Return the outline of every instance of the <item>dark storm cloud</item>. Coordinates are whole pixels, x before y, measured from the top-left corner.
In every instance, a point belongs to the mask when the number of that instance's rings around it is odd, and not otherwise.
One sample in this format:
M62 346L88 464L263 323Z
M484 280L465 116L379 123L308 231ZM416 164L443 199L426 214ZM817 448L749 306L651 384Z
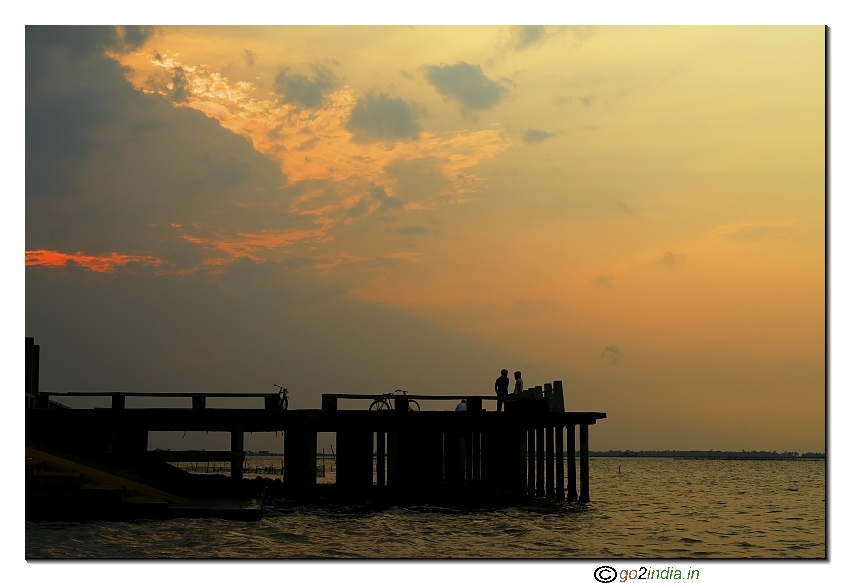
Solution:
M419 108L414 104L410 104L399 98L391 97L385 94L368 95L358 100L346 127L353 135L353 141L363 143L382 141L392 141L418 138L421 128L419 121Z
M70 253L152 255L181 268L201 263L200 247L181 238L186 235L206 239L292 227L309 228L313 224L279 209L288 194L285 177L275 163L257 152L246 139L221 128L220 124L195 110L173 107L165 97L140 93L128 83L119 64L101 53L112 37L98 28L97 42L91 40L91 34L58 34L32 33L27 29L26 64L38 63L37 74L27 75L25 97L26 151L26 249L52 249ZM123 42L138 38L123 32ZM68 43L80 48L66 51ZM180 226L192 226L189 233Z
M326 94L338 86L338 82L330 70L319 66L313 66L313 73L311 77L298 74L290 74L287 68L282 69L275 78L274 89L280 95L283 102L310 108L317 108L321 105Z
M141 26L27 26L25 34L26 43L29 59L32 50L38 47L46 48L51 47L66 49L74 58L86 57L95 54L99 55L105 51L113 51L125 53L140 47L154 32L154 27Z
M523 137L523 143L530 144L540 142L544 140L552 137L556 135L555 133L549 132L543 130L531 129L524 132Z
M507 89L486 77L480 66L461 61L453 65L433 65L424 67L426 80L444 97L456 99L466 108L472 110L483 110L493 108L507 93Z

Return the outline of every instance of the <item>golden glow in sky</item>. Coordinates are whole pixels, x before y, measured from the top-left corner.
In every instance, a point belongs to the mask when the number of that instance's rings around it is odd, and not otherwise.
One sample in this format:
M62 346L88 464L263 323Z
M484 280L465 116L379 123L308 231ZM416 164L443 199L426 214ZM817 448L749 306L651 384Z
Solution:
M593 447L824 449L825 388L825 64L823 27L318 27L160 27L134 38L129 28L83 59L43 42L45 79L27 84L28 110L72 115L42 94L76 66L96 106L127 122L100 121L81 130L80 154L65 166L49 162L27 186L27 263L33 270L70 262L117 278L114 266L135 262L146 273L120 277L201 278L211 286L249 261L260 270L285 269L286 285L266 276L255 288L270 297L289 285L314 298L329 290L356 306L405 314L442 333L498 352L488 369L409 380L411 391L458 392L452 382L490 387L500 368L523 369L527 386L564 378L570 409L607 411L611 427ZM427 361L428 348L414 342L409 349ZM112 94L98 84L108 76Z

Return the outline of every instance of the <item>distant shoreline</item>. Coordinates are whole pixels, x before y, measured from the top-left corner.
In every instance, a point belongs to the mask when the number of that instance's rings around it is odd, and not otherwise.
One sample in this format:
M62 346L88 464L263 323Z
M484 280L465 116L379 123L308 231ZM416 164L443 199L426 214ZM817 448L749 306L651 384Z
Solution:
M646 451L616 450L610 450L606 452L598 451L589 451L589 457L646 458L669 458L702 459L743 460L820 460L826 457L825 453L815 452L809 452L802 454L795 452L744 451L682 450L650 450Z
M646 458L712 459L733 460L824 460L827 454L818 452L809 452L801 454L797 452L742 451L685 450L650 450L642 451L620 450L611 450L607 451L589 451L589 457ZM246 451L246 456L258 457L265 456L282 456L281 452L257 451ZM332 454L328 453L325 457L332 458ZM321 458L321 454L317 452L317 457Z

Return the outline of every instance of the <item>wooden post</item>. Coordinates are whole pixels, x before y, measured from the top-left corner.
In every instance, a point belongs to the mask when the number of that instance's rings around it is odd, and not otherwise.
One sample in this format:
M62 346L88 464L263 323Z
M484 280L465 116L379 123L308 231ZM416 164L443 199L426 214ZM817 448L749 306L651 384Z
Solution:
M301 495L310 493L315 489L316 481L316 455L317 435L315 430L305 429L287 430L284 435L284 484L290 492Z
M555 488L555 498L559 501L563 501L565 497L564 494L564 441L563 437L564 433L564 429L561 425L555 428L555 477L556 481Z
M25 368L25 392L35 396L36 392L34 391L32 382L33 372L34 342L34 338L30 337L26 337Z
M534 496L536 484L535 479L536 456L535 451L535 445L536 441L535 436L535 430L532 428L527 431L527 464L528 468L527 479L527 492L529 496Z
M546 450L546 497L553 498L555 497L555 482L554 478L555 462L554 439L554 429L551 425L545 428Z
M386 446L385 442L386 438L386 433L382 431L378 431L376 434L376 482L378 490L384 490L386 483Z
M202 395L192 395L192 408L197 410L205 409L206 397Z
M536 487L536 495L541 497L545 496L545 433L543 427L538 427L536 430L536 446L537 452L536 472L537 476Z
M329 411L336 411L338 408L338 399L336 396L323 394L322 397L322 410Z
M120 410L125 409L125 395L121 394L113 394L111 400L111 408L116 410Z
M473 488L477 489L480 487L481 473L481 433L477 431L472 431L472 464L471 479Z
M552 383L544 383L544 391L543 393L546 398L547 410L551 412L554 411L553 404L553 387Z
M580 454L581 476L581 489L579 501L585 503L590 502L589 489L589 460L588 437L588 424L580 424Z
M509 435L509 452L511 456L511 463L509 469L510 473L508 486L511 496L522 496L526 490L527 470L528 461L527 454L527 434L526 430L513 428Z
M244 445L244 432L240 426L231 430L231 453L235 455L231 462L231 478L236 485L240 484L243 477Z
M563 389L563 382L560 380L555 380L553 383L553 406L552 410L555 412L565 412L565 405Z
M567 435L567 470L568 474L567 487L567 501L572 502L576 501L577 497L575 447L575 424L566 425Z
M35 344L33 352L32 373L32 391L34 395L39 396L39 381L40 359L40 345Z
M342 494L357 497L361 497L369 493L372 486L372 460L373 432L368 430L346 430L337 432L336 475L337 490Z
M466 441L463 431L455 430L447 430L444 435L444 465L445 485L448 495L458 497L464 492L465 478L465 473L467 464L466 457Z
M473 446L472 433L468 431L465 431L463 437L465 444L465 477L464 482L465 490L469 491L472 486L472 478L473 474L472 470L473 466Z

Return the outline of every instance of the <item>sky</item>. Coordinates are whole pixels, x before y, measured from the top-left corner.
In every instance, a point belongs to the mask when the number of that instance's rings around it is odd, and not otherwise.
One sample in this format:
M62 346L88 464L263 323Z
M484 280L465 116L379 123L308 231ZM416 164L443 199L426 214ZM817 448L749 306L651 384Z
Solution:
M276 383L289 387L292 408L316 408L326 392L374 393L403 388L414 394L491 394L500 369L521 370L527 387L563 379L567 409L608 413L591 431L591 449L693 449L825 451L826 378L825 31L821 26L472 26L161 27L27 27L25 85L25 329L41 346L41 389L55 391L268 391Z

